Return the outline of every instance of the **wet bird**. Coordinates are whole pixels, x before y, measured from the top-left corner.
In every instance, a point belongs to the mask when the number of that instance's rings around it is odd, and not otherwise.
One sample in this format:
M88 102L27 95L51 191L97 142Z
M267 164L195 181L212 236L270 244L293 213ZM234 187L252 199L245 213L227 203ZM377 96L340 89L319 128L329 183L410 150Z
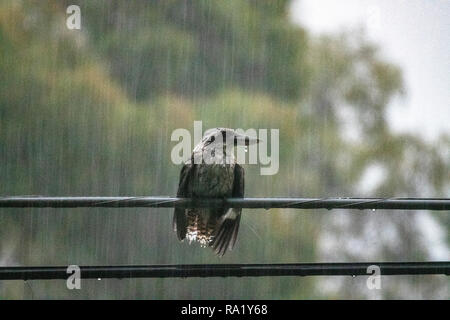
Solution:
M254 144L260 142L257 138L244 135L227 128L214 128L206 131L202 140L194 149L190 159L183 166L180 175L177 197L196 198L213 198L244 197L244 170L236 161L233 150L233 146ZM211 247L218 256L223 256L227 250L232 250L236 242L241 216L241 208L174 208L173 228L179 240L198 241L202 247Z

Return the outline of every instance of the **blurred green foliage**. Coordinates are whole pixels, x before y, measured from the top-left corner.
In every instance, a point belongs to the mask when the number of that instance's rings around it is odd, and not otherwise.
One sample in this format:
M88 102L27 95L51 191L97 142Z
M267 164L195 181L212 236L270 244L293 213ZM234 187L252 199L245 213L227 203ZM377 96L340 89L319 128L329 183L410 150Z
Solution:
M392 133L386 118L386 107L393 98L403 93L403 79L398 68L381 58L376 47L365 41L363 34L341 35L317 38L288 20L288 1L21 1L3 0L0 8L0 195L87 195L175 195L180 167L170 162L171 132L177 128L193 129L193 120L202 120L204 129L219 126L234 128L280 128L280 172L274 176L260 176L258 167L246 166L246 195L251 196L366 196L359 188L361 178L371 166L383 167L385 179L367 196L449 196L449 159L442 150L448 150L449 140L445 137L432 146L413 136ZM309 262L329 259L319 253L318 244L325 234L330 215L321 211L299 214L289 210L245 211L237 248L220 260L209 251L177 242L171 230L171 209L46 209L6 210L0 211L0 265L126 264ZM287 278L225 279L180 279L84 281L81 291L67 291L64 282L34 281L29 288L18 282L0 283L0 297L7 298L37 297L45 298L267 298L364 297L359 290L325 293L319 289L316 279ZM423 247L406 215L395 216L383 215L379 221L397 228L401 238L394 247L377 238L370 244L379 249L368 260L418 260L427 258L427 248ZM67 30L65 9L71 4L81 5L82 31ZM345 231L349 237L360 232L366 221L359 214ZM356 260L362 257L350 251L340 257L339 261ZM402 297L395 287L382 293L386 297ZM428 284L417 276L413 282L417 287ZM448 227L448 217L440 220Z

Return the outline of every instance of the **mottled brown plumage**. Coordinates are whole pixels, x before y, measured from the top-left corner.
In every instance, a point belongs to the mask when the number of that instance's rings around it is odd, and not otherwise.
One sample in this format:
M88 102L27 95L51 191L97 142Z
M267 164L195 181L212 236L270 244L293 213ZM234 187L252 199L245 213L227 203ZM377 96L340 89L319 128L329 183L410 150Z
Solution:
M232 150L232 146L242 142L247 145L252 142L257 143L257 139L237 134L234 130L223 128L218 128L207 131L202 141L195 147L191 157L184 165L180 174L180 179L177 197L210 198L244 197L244 170L235 160ZM224 255L227 250L231 250L234 246L237 238L241 214L241 208L192 208L188 209L176 208L174 214L173 226L179 240L187 239L191 242L196 240L203 247L209 246L220 256Z

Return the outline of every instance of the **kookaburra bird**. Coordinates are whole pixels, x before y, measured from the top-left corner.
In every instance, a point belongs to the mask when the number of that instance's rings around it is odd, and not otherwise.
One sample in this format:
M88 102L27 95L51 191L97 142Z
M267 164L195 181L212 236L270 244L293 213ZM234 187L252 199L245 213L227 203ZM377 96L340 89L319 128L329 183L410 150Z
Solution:
M181 171L177 197L196 198L213 198L244 197L244 169L235 161L233 146L254 144L260 142L257 138L244 135L227 128L214 128L206 131L202 140L194 149L190 159L185 162ZM231 250L236 242L241 215L241 208L175 208L173 222L173 227L179 240L198 241L204 247L209 246L220 256L224 255L227 249Z

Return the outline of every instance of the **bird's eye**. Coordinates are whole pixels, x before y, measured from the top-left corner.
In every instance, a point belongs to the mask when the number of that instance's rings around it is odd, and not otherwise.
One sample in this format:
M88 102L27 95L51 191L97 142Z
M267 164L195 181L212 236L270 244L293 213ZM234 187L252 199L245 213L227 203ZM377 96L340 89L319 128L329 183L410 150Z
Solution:
M206 140L205 145L206 146L210 144L215 141L215 136L212 136L210 137Z

